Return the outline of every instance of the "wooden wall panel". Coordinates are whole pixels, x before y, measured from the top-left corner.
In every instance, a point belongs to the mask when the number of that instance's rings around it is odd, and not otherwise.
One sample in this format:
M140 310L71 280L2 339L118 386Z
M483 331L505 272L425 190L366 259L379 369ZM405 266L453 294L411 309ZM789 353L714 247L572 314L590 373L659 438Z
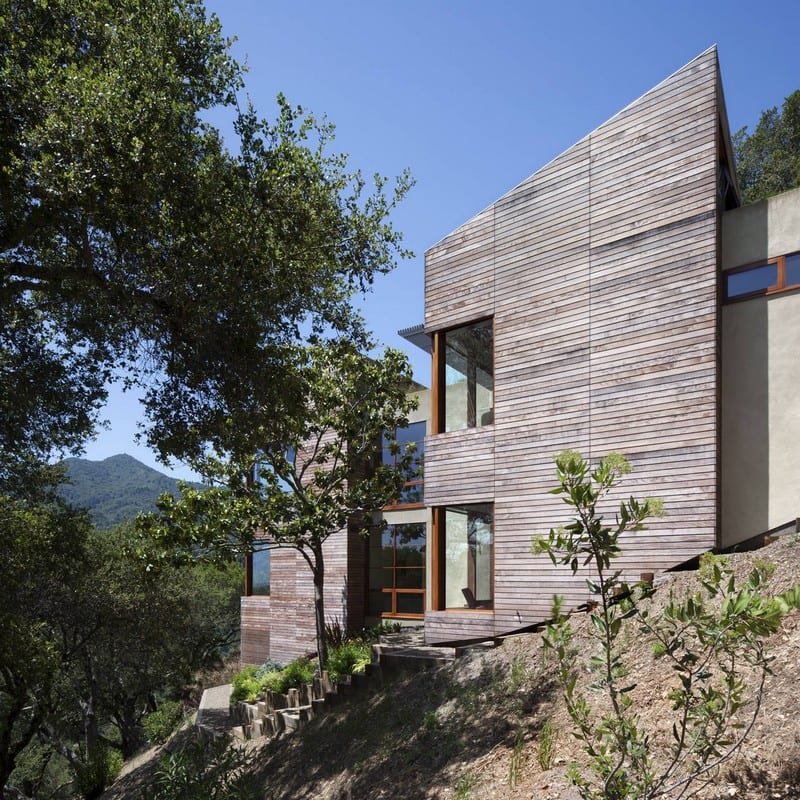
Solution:
M261 664L268 660L270 651L270 598L266 596L247 596L241 598L240 607L241 634L240 659L242 665L255 664Z
M429 251L426 260L426 327L431 332L493 313L495 342L495 424L488 429L449 432L426 440L426 504L433 506L495 498L494 631L510 630L548 617L553 594L563 594L572 605L588 599L585 579L530 553L531 537L567 520L563 500L547 493L554 483L553 455L573 447L594 458L616 449L630 457L635 471L623 485L624 494L662 496L668 515L626 541L621 567L627 577L671 567L715 545L718 484L717 443L717 176L718 75L716 51L712 48L643 96ZM426 615L426 636L430 641L470 637L487 626L487 613L433 612ZM492 441L492 454L478 446Z

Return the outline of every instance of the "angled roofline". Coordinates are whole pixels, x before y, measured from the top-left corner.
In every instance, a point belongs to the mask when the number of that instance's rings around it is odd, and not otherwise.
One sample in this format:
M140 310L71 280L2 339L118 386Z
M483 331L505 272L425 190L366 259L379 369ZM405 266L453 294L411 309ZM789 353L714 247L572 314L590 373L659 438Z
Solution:
M655 85L649 88L611 116L596 126L588 133L560 152L555 156L527 176L456 228L447 233L425 250L425 254L437 247L446 239L456 233L512 193L538 173L563 156L570 150L591 137L600 129L624 113L648 94L656 90L695 62L713 52L715 55L718 83L721 91L721 85L718 52L717 44L712 45L691 59ZM738 185L736 181L735 173L731 174L738 195ZM727 130L727 115L725 115L724 130ZM727 146L730 147L730 136L728 131ZM724 99L720 90L720 99ZM719 106L724 109L724 105Z

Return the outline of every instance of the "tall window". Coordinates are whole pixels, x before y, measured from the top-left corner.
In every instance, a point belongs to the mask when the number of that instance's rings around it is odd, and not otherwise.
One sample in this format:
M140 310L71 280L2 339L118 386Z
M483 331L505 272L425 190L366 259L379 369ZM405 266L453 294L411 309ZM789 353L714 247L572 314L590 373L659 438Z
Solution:
M271 563L271 550L267 548L267 541L255 539L253 544L255 549L247 558L246 595L255 595L266 596L270 595Z
M382 531L373 531L370 538L369 555L370 568L369 573L370 614L377 616L401 616L420 617L424 614L426 531L426 523L407 523L386 526Z
M493 507L490 503L461 506L451 506L441 509L439 518L441 545L440 561L443 565L444 608L493 608L493 532L492 527Z
M393 453L388 440L384 435L382 454L383 464L395 465L398 458L404 454L408 445L412 442L415 446L413 461L406 474L406 480L399 496L389 507L401 505L421 505L423 501L423 475L422 471L424 459L424 439L426 431L426 421L410 423L407 427L397 429L395 435L398 452Z
M437 353L437 371L436 378L442 405L438 430L447 431L484 426L493 423L494 402L493 397L493 320L486 320L467 326L448 331L441 335Z

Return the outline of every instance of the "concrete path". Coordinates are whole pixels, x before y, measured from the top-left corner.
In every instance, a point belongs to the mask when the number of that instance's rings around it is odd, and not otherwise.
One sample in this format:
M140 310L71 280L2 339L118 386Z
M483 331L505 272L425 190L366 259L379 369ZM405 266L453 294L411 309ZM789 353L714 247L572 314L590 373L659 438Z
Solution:
M235 724L234 720L230 717L229 705L232 688L231 683L204 690L198 710L195 724L198 728L216 736L228 733Z

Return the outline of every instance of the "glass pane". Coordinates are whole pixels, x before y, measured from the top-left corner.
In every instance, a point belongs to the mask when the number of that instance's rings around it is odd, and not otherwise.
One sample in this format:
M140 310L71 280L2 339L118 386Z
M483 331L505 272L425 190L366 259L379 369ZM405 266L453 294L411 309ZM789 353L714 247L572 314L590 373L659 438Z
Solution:
M271 551L267 549L263 549L252 552L252 582L251 593L254 595L270 595L270 587ZM257 542L254 546L258 546Z
M405 589L412 588L424 589L424 569L420 568L402 568L395 571L396 579L396 587Z
M424 499L423 494L423 483L419 482L415 482L404 486L398 500L398 504L405 504L422 503Z
M392 613L393 610L392 605L392 601L393 593L389 592L382 592L381 597L381 611L385 613Z
M396 538L396 566L412 567L423 567L425 563L425 552L426 532L424 523L413 523L394 526Z
M380 564L385 567L392 567L394 563L393 526L387 526L381 533L381 545Z
M422 594L397 594L397 613L402 614L424 614L423 598Z
M449 507L444 510L445 526L445 604L447 608L492 608L492 602L493 545L492 536L492 505L483 504L463 507Z
M795 253L786 257L786 286L800 285L800 253Z
M474 325L447 332L445 336L445 431L482 426L493 423L493 324L491 319Z
M726 274L726 297L731 298L763 291L777 284L777 264L766 264L738 272Z

